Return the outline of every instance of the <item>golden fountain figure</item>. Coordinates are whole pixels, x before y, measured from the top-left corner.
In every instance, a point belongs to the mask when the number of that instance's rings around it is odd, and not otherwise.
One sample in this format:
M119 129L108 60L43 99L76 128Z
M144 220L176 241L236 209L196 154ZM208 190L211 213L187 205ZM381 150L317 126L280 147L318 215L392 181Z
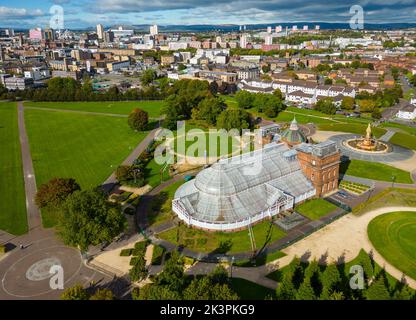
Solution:
M388 151L388 145L373 138L371 124L369 123L367 128L365 137L356 139L353 139L346 141L346 145L351 148L361 151L366 152L372 152L383 153Z

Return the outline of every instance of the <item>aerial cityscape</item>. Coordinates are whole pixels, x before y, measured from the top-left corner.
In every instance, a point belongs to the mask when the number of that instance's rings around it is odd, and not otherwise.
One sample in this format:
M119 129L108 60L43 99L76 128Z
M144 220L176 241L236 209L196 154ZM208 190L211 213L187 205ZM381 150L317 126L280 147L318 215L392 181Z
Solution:
M256 314L254 301L266 300L272 304L290 300L416 300L416 19L416 1L293 1L184 1L74 0L0 1L0 300L86 300L161 301L160 315L198 316L200 309L163 305L162 301L229 300L254 302L237 311L220 302L222 313L213 307L212 314Z

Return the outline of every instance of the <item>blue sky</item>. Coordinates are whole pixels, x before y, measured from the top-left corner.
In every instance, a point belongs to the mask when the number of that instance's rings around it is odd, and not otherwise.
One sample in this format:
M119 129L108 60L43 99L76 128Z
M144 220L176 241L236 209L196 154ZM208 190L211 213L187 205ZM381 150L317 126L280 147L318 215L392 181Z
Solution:
M118 24L157 24L161 25L172 24L246 24L279 22L314 21L348 23L350 18L349 9L352 5L361 5L365 12L365 23L416 22L416 0L289 0L173 0L48 0L0 0L0 27L28 28L38 26L43 27L47 26L51 17L49 11L52 5L61 5L64 9L65 28L76 28L92 26L100 22L106 26Z

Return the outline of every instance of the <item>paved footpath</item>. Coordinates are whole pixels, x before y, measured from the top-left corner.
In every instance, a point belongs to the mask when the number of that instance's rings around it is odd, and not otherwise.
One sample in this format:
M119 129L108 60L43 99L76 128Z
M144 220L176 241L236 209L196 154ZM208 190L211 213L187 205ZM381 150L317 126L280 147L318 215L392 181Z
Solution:
M28 219L28 225L29 231L38 228L42 226L41 217L40 212L34 201L37 190L35 176L28 138L26 129L25 125L24 114L24 108L22 102L18 102L18 120L19 136L21 148L21 152L23 169L24 179L26 198L26 203Z

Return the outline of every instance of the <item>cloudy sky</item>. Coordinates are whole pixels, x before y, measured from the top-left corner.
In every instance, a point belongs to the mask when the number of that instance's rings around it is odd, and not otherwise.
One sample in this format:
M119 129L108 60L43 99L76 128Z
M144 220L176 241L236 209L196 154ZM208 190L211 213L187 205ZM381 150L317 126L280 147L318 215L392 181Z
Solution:
M0 26L4 27L25 28L38 26L43 27L48 26L52 15L49 11L53 5L60 5L64 10L64 28L76 28L93 26L99 22L107 26L117 24L157 24L161 25L174 24L246 24L282 22L331 22L348 23L351 16L349 8L353 5L361 5L365 13L365 23L416 22L416 0L217 0L213 1L209 0L36 0L0 0Z

